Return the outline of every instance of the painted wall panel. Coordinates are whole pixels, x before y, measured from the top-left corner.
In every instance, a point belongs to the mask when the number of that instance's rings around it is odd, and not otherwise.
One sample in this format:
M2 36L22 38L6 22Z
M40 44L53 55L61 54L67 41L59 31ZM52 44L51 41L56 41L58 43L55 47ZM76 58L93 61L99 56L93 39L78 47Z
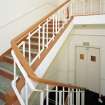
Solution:
M105 95L105 86L104 82L105 76L105 46L104 47L105 43L105 26L103 25L91 25L93 26L89 25L89 26L87 25L83 26L85 25L81 25L79 26L75 26L69 36L67 40L66 40L58 54L57 54L55 58L49 67L45 76L43 77L47 79L56 80L61 82L70 83L75 83L75 46L79 45L82 46L83 46L83 42L89 42L90 46L100 48L101 54L100 53L101 57L101 65L100 69L101 77L100 79L101 83L101 90L100 90L103 95Z
M100 69L100 73L101 79L100 77L101 85L101 92L104 96L105 94L104 89L105 91L105 86L103 85L105 85L103 81L104 81L105 77L105 68L104 70L105 66L105 45L104 47L105 43L105 32L104 30L105 26L99 26L102 27L100 29L98 25L97 27L96 25L95 28L91 28L93 27L91 25L89 29L89 26L77 26L77 28L74 28L73 32L72 30L72 35L74 35L72 38L72 40L69 48L70 50L70 57L69 55L70 59L69 57L71 64L70 62L70 66L69 66L72 71L74 71L75 74L75 47L78 46L83 46L83 42L89 42L90 46L93 47L100 48L101 62ZM103 27L103 30L102 28Z

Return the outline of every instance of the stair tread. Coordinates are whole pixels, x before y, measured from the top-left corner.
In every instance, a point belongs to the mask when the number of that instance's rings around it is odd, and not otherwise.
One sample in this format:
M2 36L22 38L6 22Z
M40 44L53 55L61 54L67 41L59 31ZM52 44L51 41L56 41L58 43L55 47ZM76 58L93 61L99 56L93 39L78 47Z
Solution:
M12 89L11 86L11 80L6 78L2 76L0 76L0 92L4 93L4 94L8 91Z
M4 70L13 74L14 70L13 69L13 64L8 64L10 63L0 61L0 68ZM19 70L18 69L17 67L17 73L20 74Z
M5 102L4 101L0 99L0 105L5 105Z

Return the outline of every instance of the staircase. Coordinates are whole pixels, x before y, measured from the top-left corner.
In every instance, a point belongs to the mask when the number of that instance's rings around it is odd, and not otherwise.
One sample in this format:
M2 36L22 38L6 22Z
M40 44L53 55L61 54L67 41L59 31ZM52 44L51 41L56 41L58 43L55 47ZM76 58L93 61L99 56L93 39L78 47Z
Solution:
M14 99L16 98L12 88L11 85L11 81L12 83L14 73L13 68L13 58L11 54L11 49L10 49L0 57L0 105L11 105L11 100L14 100L15 103L15 100ZM18 68L17 70L17 74L20 75Z
M3 83L0 87L0 98L0 105L85 105L85 88L80 87L72 84L67 84L54 81L46 80L40 77L36 74L36 70L38 67L42 62L47 55L63 34L66 29L71 22L73 18L72 14L71 13L71 4L70 0L68 0L62 4L57 8L46 16L31 27L11 41L11 50L9 50L4 54L0 60L0 83ZM11 86L11 80L12 82L12 89ZM6 81L4 82L1 81Z
M14 61L14 79L12 82L12 87L21 105L50 105L48 104L59 105L74 104L74 101L76 105L84 105L85 103L84 99L85 95L85 90L84 88L69 84L66 84L54 81L46 80L38 76L35 71L42 62L47 55L53 47L63 34L63 33L70 23L73 18L70 13L71 5L69 0L68 0L53 11L29 29L11 41L12 49L12 51L11 51ZM20 76L16 73L17 69L21 72L21 79L22 77L23 79L24 86L22 87L20 83L21 88L17 86L17 81ZM52 96L54 95L56 96L52 99L48 96L52 94ZM76 98L74 100L74 94ZM52 89L55 87L55 88L53 91ZM40 87L42 88L38 88L38 86ZM45 102L44 100L45 98Z
M10 57L11 54L9 50L9 54L5 54L1 57L0 62L0 105L5 105L6 104L6 100L5 99L7 95L8 92L11 91L12 91L11 82L13 78L13 60L11 55Z

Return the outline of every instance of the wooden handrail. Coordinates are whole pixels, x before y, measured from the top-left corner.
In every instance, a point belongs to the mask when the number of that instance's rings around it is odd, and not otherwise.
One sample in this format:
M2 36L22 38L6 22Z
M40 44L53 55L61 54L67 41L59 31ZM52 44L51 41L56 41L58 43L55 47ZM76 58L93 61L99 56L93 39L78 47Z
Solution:
M29 31L31 34L36 28L37 30L37 27L45 22L45 20L55 13L60 9L66 4L72 0L68 0L62 4L58 7L52 11L46 16L42 18L37 22L33 25L29 27L26 31L23 32L19 35L13 39L17 44L18 44L24 40L28 35Z
M20 51L18 47L18 44L24 40L28 35L28 33L33 31L33 29L34 31L36 27L37 28L39 24L43 24L43 20L44 22L48 17L52 15L56 12L71 0L68 0L65 2L57 8L50 13L35 24L29 28L29 29L22 33L14 39L11 41L12 48L14 51L19 61L26 71L28 75L32 80L36 82L48 84L48 85L59 86L65 87L72 88L84 89L85 88L81 88L77 86L70 84L66 84L62 83L49 80L42 79L40 78L36 75L35 74L31 67L29 65L25 58Z
M82 87L81 87L71 84L66 84L61 82L57 82L52 80L43 79L38 77L38 76L33 73L32 73L29 75L32 80L37 82L38 81L40 83L51 85L55 87L57 86L62 87L70 88L79 89L86 89Z
M12 43L12 47L14 50L16 54L17 58L19 58L19 60L22 65L26 71L28 75L32 80L36 82L43 83L55 86L59 86L71 88L86 89L75 85L69 84L65 84L60 82L56 82L51 80L47 80L40 78L36 75L35 74L31 67L30 67L24 57L21 53L16 44L13 40L11 43Z

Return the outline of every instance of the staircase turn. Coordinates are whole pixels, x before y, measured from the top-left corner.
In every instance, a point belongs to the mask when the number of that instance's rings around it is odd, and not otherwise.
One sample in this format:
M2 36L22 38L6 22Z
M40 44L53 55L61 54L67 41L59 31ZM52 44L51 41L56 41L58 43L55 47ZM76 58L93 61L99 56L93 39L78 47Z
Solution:
M69 0L62 4L46 16L31 27L17 37L11 41L12 48L11 51L11 55L10 52L4 56L5 60L0 61L0 69L7 72L1 74L6 75L8 74L7 79L4 79L9 86L5 88L5 84L2 84L4 90L2 91L4 92L9 90L9 91L5 98L8 100L7 105L58 105L85 105L85 89L71 84L67 84L54 81L46 80L38 76L35 71L40 65L44 59L59 39L63 34L63 33L66 29L70 23L72 21L73 17L71 13L71 1ZM11 89L10 83L13 78L12 84L12 88ZM0 77L2 81L3 76L0 76ZM0 99L0 103L5 104L1 101ZM1 90L3 88L1 87L0 87Z
M80 87L69 84L66 84L54 81L46 80L42 78L38 77L38 76L35 72L36 68L40 65L43 60L55 44L58 41L62 34L70 23L73 17L71 16L70 12L71 7L70 0L68 0L61 5L37 23L20 35L14 39L13 39L11 43L12 45L12 51L11 51L14 61L14 79L12 82L12 87L21 105L49 105L51 101L53 104L54 105L63 105L76 103L76 105L84 105L84 88L80 88ZM49 97L49 96L52 92L53 93L55 94L55 98L54 100ZM19 77L22 82L18 88ZM17 69L19 70L19 74L17 74ZM33 98L33 96L35 101L31 101ZM37 88L41 86L44 88Z

